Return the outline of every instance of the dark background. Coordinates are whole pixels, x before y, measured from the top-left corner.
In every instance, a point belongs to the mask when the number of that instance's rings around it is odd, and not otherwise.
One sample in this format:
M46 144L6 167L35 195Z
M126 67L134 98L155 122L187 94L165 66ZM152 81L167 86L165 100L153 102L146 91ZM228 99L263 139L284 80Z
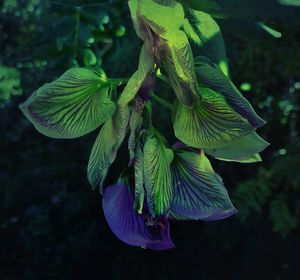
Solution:
M222 177L239 214L226 220L214 222L171 222L171 233L177 248L163 253L128 246L119 241L110 230L103 216L100 195L90 189L86 177L86 168L90 150L98 131L76 140L53 140L39 134L21 113L17 106L45 82L51 81L74 65L84 66L98 69L102 67L112 77L129 77L137 66L137 55L140 44L132 29L129 13L125 1L112 1L108 4L90 1L79 1L0 0L0 279L6 280L75 279L183 279L227 280L268 279L272 280L298 279L300 271L300 234L299 225L300 203L300 138L299 132L300 97L300 26L275 26L283 35L281 39L253 38L247 40L234 36L233 32L225 33L225 37L232 79L241 90L251 86L251 90L242 91L262 117L269 123L258 132L272 144L262 154L263 162L255 164L241 164L212 161L215 169ZM159 108L154 121L161 132L167 136L172 133L169 112ZM126 147L119 154L107 180L112 182L118 174L119 168L127 164Z

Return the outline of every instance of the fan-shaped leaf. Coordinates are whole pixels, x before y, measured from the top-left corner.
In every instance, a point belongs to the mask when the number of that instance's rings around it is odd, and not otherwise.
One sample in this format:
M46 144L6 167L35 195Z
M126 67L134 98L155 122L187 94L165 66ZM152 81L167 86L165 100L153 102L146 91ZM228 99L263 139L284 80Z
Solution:
M76 138L91 132L112 116L115 110L115 104L109 99L110 84L106 79L89 70L80 68L74 68L69 70L56 80L43 86L30 96L24 103L20 105L20 108L27 118L31 121L38 131L50 137L57 138Z
M175 154L174 160L172 164L172 173L174 192L170 210L173 217L177 219L188 219L215 220L222 219L237 213L237 211L232 204L230 200L221 178L214 172L208 159L202 154L198 154L191 152L185 152L178 150Z
M127 127L130 115L129 108L126 106L122 107L118 107L113 117L105 122L98 135L92 148L89 160L87 173L90 184L94 189L100 182L100 188L102 188L103 183L108 171L109 167L114 161L116 157L117 152L124 139L126 135Z
M223 96L208 88L200 87L200 90L203 100L198 102L193 108L189 108L177 102L175 108L173 124L176 137L186 144L192 147L206 149L211 149L223 147L227 145L234 140L239 139L251 133L254 129L248 122L248 121L232 110L225 100Z

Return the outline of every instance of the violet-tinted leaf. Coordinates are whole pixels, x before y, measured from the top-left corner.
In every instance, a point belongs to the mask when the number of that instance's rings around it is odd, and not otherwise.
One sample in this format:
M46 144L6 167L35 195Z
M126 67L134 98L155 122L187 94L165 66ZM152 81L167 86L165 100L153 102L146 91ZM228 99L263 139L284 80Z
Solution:
M114 234L122 241L130 245L153 249L156 250L165 250L173 248L174 246L169 234L169 225L167 220L159 221L154 221L154 223L150 225L145 217L136 213L133 208L134 202L133 198L127 185L123 183L119 183L108 187L105 191L103 198L103 208L104 214L109 225Z

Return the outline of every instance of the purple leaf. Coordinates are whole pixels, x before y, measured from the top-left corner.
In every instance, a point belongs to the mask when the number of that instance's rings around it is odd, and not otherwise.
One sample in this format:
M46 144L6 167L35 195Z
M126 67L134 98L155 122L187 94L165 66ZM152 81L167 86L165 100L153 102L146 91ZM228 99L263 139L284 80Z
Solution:
M103 198L103 206L104 214L109 225L114 234L122 241L133 246L138 246L155 250L165 250L173 248L174 244L170 238L169 229L169 225L167 217L155 218L144 215L137 214L134 210L134 200L130 193L129 187L121 181L119 183L108 187L105 191Z

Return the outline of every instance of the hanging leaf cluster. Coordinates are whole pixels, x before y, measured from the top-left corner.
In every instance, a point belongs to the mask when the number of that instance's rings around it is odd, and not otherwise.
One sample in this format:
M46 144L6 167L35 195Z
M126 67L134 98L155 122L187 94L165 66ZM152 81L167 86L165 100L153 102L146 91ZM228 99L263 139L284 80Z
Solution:
M110 78L102 71L96 71L85 68L72 68L55 81L44 85L35 92L19 107L40 133L50 137L67 139L81 137L99 128L99 132L91 151L87 171L88 179L93 188L99 188L103 196L103 210L109 225L118 238L131 245L144 247L156 250L164 250L174 247L169 230L169 218L180 220L201 220L208 221L226 218L237 212L231 201L221 178L213 169L207 156L220 160L248 163L261 161L260 154L269 144L257 134L256 130L265 124L231 80L224 42L216 19L244 21L248 24L257 26L276 37L277 33L260 21L295 21L300 20L293 13L299 13L298 6L280 4L275 1L261 1L272 8L262 10L264 4L258 5L257 1L240 1L241 6L234 1L204 1L144 0L129 0L128 7L136 34L142 42L136 71L129 78ZM152 115L153 101L158 102L172 110L172 123L174 135L178 140L171 146L163 134L154 127L152 120L160 118L159 114ZM118 157L118 150L126 139L128 147L129 161L123 163L125 170L114 185L105 188L105 179L111 165ZM163 80L174 94L172 100L165 101L164 94L156 85L158 80ZM196 57L191 45L198 48L200 55ZM293 12L289 18L285 15L291 8Z

